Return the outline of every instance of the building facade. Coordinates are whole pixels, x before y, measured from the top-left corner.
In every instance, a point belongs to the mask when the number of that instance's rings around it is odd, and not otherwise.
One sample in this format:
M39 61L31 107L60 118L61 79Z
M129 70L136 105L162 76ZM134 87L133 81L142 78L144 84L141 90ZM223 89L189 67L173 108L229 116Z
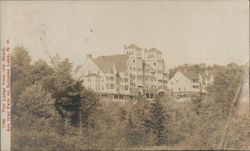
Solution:
M162 59L162 52L161 52L155 48L148 49L143 49L133 44L128 46L124 46L124 53L115 55L105 56L100 56L96 58L93 58L92 55L87 55L87 60L85 65L85 69L80 75L83 81L83 84L86 89L92 90L100 94L103 99L133 99L137 93L146 93L148 89L153 90L149 92L166 92L168 79L166 71L166 67L164 59ZM154 94L144 94L149 98Z
M173 77L168 81L167 86L174 94L175 95L181 98L186 97L191 97L192 95L196 95L202 93L206 93L206 89L205 91L206 86L213 83L214 81L213 75L209 72L207 71L204 73L196 73L188 71L177 71Z

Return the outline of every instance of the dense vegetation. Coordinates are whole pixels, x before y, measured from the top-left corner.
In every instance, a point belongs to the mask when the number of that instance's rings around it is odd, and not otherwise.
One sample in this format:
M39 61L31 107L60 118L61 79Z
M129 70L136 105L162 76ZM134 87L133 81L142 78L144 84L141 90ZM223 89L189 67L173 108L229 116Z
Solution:
M242 115L231 114L234 108L233 101L244 71L241 66L234 64L229 64L225 66L221 66L215 65L211 67L207 67L203 65L197 65L191 66L185 65L188 70L195 70L208 69L214 73L215 80L214 84L208 87L209 96L194 98L192 102L177 103L172 97L156 98L156 101L147 101L143 96L137 95L137 102L105 102L100 100L96 94L87 90L82 86L81 81L72 78L72 65L68 59L60 59L58 56L50 58L50 64L41 59L31 64L31 59L27 50L22 47L16 47L12 57L13 61L12 66L12 149L17 150L59 150L100 149L142 149L155 146L162 146L162 149L248 149L250 140L249 117ZM172 148L177 145L180 148ZM177 70L173 69L170 74Z

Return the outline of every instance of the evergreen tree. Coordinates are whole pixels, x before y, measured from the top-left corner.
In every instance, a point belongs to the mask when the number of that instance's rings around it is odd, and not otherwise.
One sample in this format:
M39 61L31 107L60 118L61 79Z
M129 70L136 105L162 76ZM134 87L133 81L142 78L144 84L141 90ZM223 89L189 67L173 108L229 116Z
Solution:
M150 110L151 119L144 124L146 124L145 126L151 129L156 138L155 142L157 145L165 143L165 132L164 134L165 126L165 119L166 121L165 112L163 106L164 105L160 102L163 100L156 99L155 101L151 103Z
M32 69L31 60L31 58L26 48L22 47L15 47L13 51L11 69L12 74L11 75L11 84L12 102L12 112L15 113L15 110L16 104L18 101L21 94L25 89L28 86L32 84L31 78L31 74L30 73Z

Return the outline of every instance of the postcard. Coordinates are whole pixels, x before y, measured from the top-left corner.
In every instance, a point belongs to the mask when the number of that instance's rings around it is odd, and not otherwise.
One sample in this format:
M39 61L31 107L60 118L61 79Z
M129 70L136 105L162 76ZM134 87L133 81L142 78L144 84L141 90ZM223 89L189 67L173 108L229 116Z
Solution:
M4 0L0 2L1 76L1 150L131 150L250 150L250 125L249 80L249 0L230 0L226 1L208 0L177 0L149 0L145 1L137 0L107 0L49 1L45 0L35 1L10 1Z

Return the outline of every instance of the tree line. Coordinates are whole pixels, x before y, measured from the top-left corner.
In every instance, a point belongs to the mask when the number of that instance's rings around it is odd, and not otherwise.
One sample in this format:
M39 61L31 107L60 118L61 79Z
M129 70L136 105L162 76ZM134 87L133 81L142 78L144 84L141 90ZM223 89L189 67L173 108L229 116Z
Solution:
M63 59L58 56L50 57L50 62L39 60L32 63L29 53L24 47L15 47L12 57L12 82L11 86L12 96L12 129L11 140L13 150L82 150L111 149L146 149L144 147L161 146L165 149L177 149L172 146L177 145L181 149L247 149L250 140L249 117L245 116L233 116L230 119L230 127L225 133L225 126L228 122L227 118L232 109L232 102L240 82L240 78L244 72L242 66L233 63L223 66L201 67L213 71L215 80L213 85L210 85L207 89L209 95L193 98L191 102L176 102L172 96L162 97L157 97L155 101L147 101L144 95L138 95L136 101L112 102L105 102L99 99L97 94L84 88L80 79L76 79L72 77L72 68L73 64L67 58ZM190 66L184 65L188 70L202 70L199 65ZM171 74L178 69L174 69L169 73Z

